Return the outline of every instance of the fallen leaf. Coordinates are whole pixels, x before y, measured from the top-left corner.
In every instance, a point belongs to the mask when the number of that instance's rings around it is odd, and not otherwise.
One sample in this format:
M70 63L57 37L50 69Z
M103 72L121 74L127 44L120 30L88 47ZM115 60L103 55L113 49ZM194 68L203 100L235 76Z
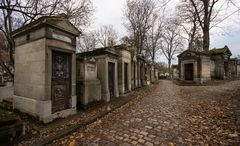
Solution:
M69 146L75 146L76 141L74 140L70 142Z

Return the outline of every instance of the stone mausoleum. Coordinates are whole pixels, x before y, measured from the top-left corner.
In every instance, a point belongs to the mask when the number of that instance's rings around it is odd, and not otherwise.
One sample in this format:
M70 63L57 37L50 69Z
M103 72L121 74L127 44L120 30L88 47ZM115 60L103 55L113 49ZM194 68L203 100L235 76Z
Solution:
M179 75L179 79L181 80L188 81L192 81L196 82L201 83L208 81L212 79L230 79L231 77L231 68L235 68L230 66L232 65L231 64L230 57L232 54L228 47L224 46L223 48L215 48L207 52L203 52L191 50L187 50L178 55L178 59L179 63L178 62ZM238 63L234 63L232 64L236 64Z
M20 111L34 116L45 123L50 122L58 118L63 118L77 113L77 109L86 108L92 103L102 101L108 102L116 97L131 91L136 88L153 83L157 78L157 68L151 63L136 53L134 48L128 45L119 45L96 49L88 52L76 53L76 37L80 36L80 31L75 27L63 16L44 16L14 31L12 35L16 44L15 53L15 64L14 85L13 108Z
M211 77L217 79L229 79L230 77L230 58L232 54L228 47L226 46L222 47L224 48L215 48L209 51L209 53L211 57Z
M65 117L76 113L76 54L75 56L76 48L76 38L81 32L69 22L66 18L60 16L49 17L51 16L44 16L35 21L24 26L14 31L13 35L16 47L15 50L15 68L14 85L13 108L32 115L38 118L45 123L52 121L56 118Z
M101 100L101 85L100 81L97 77L97 73L98 69L97 62L95 58L91 57L82 56L78 55L77 58L77 62L76 60L77 65L76 69L77 75L77 99L77 109L86 108L89 103L93 102L97 102Z
M118 46L114 46L113 49L119 56L118 57L118 82L119 94L123 94L132 90L131 83L132 76L131 67L132 67L131 64L132 60L131 55L131 47L129 47L126 45L116 45Z
M117 97L119 96L118 79L118 57L119 55L111 48L101 48L91 51L80 53L77 54L77 58L92 58L96 59L97 71L97 79L99 79L101 84L101 98L100 100L108 102L112 98ZM77 70L81 69L81 68L78 64L77 69ZM84 98L80 96L79 96L77 97ZM80 85L78 86L82 86L84 85ZM77 100L81 100L83 99L79 99Z
M179 76L180 80L199 82L201 82L199 83L205 82L211 79L210 70L210 57L208 53L200 52L191 50L187 50L185 51L179 55L178 54L179 68Z

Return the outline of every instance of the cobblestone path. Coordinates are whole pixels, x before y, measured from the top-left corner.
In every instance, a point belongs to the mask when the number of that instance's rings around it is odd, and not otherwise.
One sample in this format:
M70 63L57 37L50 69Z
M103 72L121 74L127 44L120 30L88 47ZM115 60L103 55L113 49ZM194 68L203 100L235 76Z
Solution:
M149 96L137 99L101 119L90 125L82 128L61 139L54 141L51 145L74 145L78 146L86 145L93 146L97 145L108 146L121 145L125 146L132 145L144 145L148 146L157 145L172 145L239 145L239 136L236 130L235 119L231 107L231 95L238 89L240 89L240 81L233 81L218 85L206 86L181 86L175 85L172 81L162 80L156 86L157 86Z

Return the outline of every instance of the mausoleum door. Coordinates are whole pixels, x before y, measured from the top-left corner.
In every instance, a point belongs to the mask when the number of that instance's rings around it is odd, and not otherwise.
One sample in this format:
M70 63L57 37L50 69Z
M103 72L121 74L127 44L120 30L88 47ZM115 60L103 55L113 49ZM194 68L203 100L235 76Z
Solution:
M128 64L126 63L124 63L124 83L125 91L128 91Z
M109 91L110 97L114 97L114 87L115 73L115 64L110 62L108 62L108 79Z
M134 89L136 86L136 63L134 61L133 65L134 64L133 70L135 71L133 71L134 75L133 73L134 85Z
M191 64L185 64L185 80L193 80L193 63L189 63Z
M71 57L69 54L55 51L53 51L52 54L52 113L63 110L69 108L69 99L71 95L71 87L70 89L71 81Z

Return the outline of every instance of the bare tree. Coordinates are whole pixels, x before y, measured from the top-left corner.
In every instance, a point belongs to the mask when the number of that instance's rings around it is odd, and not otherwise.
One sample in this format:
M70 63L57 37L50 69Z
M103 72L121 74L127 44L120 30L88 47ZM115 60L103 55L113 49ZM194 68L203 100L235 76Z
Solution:
M177 13L179 17L181 20L181 25L185 33L186 33L187 37L183 37L188 41L188 49L198 49L199 51L199 48L195 48L198 46L196 46L199 42L201 36L200 33L201 28L200 27L197 17L197 13L196 13L194 8L191 6L191 2L189 1L187 1L183 0L177 7ZM198 5L198 7L201 7L201 5ZM199 4L199 1L198 2Z
M98 43L98 40L95 33L93 32L89 32L87 33L83 33L79 39L80 40L76 42L78 42L78 47L77 47L79 52L91 51L91 50L95 49Z
M168 72L168 65L164 62L160 62L156 63L158 68L160 72L164 73Z
M121 44L134 45L133 42L134 42L132 37L126 36L125 36L121 38L120 41Z
M11 35L13 31L14 30L32 21L41 16L48 15L58 15L59 13L66 12L69 19L75 24L83 25L90 16L93 9L91 2L91 0L82 0L80 4L82 5L78 5L69 0L50 0L52 1L44 0L1 0L0 3L0 32L4 35L4 39L7 41L7 45L9 58L9 66L15 67L14 66L14 56L13 58L14 50L15 46L14 41ZM2 58L0 58L0 64L7 73L13 78L13 74L8 67ZM82 18L84 23L79 23ZM81 12L79 11L82 10ZM85 11L85 16L84 14Z
M131 0L127 0L127 4L125 9L124 10L124 16L126 21L125 22L125 26L129 32L131 37L133 37L134 44L137 49L137 54L142 54L143 49L144 45L144 41L147 33L151 27L152 15L155 12L156 8L156 4L154 0L137 0L133 1Z
M240 10L238 5L237 4L237 3L232 0L227 0L223 1L217 0L189 0L192 8L193 8L196 14L197 18L197 19L202 30L203 36L203 49L206 53L207 52L209 51L210 37L210 29L228 18L231 15L235 13ZM211 24L218 16L223 10L229 8L230 4L237 8L238 9L229 15L219 20L218 21L218 22L211 25ZM184 0L185 3L188 0Z
M156 54L160 49L161 45L160 44L160 40L163 34L162 33L164 26L164 14L165 16L164 9L161 14L163 15L158 14L158 15L155 14L153 18L154 18L152 22L151 27L147 33L146 37L144 41L144 48L146 55L146 56L150 56L152 62L155 63L156 55Z
M52 9L56 8L51 4L56 3L58 3L58 0L53 1L48 3L38 0L28 0L24 1L14 0L16 1L10 0L1 0L0 5L0 30L7 42L7 45L9 57L9 66L14 66L14 56L13 58L14 50L14 41L11 35L14 29L34 19L38 16L40 15L44 15L43 11L47 10L46 9L51 7ZM0 58L1 65L5 71L7 71L13 78L13 72L11 72L4 61ZM52 11L49 9L48 9L48 10Z
M58 4L55 12L53 13L58 14L64 13L69 20L77 27L81 27L88 26L91 21L91 19L90 19L93 14L94 10L93 5L91 0L61 0L59 4L59 6Z
M168 18L166 22L167 24L165 26L161 42L161 50L164 55L168 61L168 69L170 74L171 72L171 63L173 59L174 55L178 54L179 53L183 50L184 45L183 44L183 37L181 36L180 21L175 18Z
M118 34L116 30L114 29L112 25L103 25L97 32L96 30L96 34L98 41L102 47L106 47L116 45L118 40Z

